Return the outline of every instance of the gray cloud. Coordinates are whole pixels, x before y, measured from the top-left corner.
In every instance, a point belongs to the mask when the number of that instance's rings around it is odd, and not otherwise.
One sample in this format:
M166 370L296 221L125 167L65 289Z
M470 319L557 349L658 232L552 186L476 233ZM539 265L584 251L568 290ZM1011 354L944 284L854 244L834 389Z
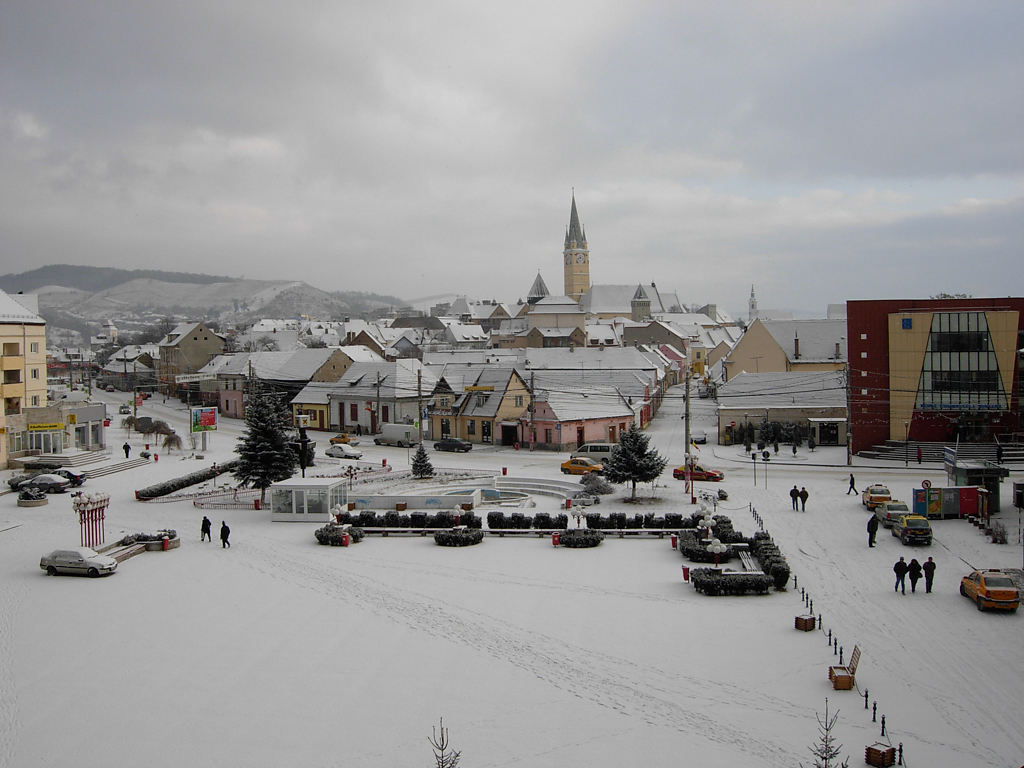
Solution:
M1021 5L996 1L979 10L953 2L838 4L773 3L522 4L500 9L465 4L206 3L146 4L5 3L0 48L0 270L17 272L49 261L139 266L308 280L324 287L390 292L410 298L449 291L512 300L525 293L538 268L556 291L572 185L590 240L595 282L656 282L688 299L741 309L753 282L763 305L817 310L843 299L967 290L978 295L1003 293L1020 233L1022 163Z

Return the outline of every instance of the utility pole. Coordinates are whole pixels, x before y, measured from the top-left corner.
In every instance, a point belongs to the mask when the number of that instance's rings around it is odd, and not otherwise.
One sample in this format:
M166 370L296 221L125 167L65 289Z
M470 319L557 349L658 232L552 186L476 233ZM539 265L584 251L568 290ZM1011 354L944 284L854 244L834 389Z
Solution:
M692 468L692 463L690 455L691 440L690 423L690 388L691 376L689 364L688 363L685 377L684 392L684 419L685 423L684 440L685 440L684 451L685 481L687 490L691 496L691 503L695 503L696 501L693 491Z
M530 433L527 437L529 438L529 449L532 453L534 449L535 419L535 399L536 395L535 384L535 373L531 371L530 384L530 402L529 406L530 424Z
M418 443L422 444L423 440L423 425L422 388L422 370L421 368L417 370L417 423L419 427Z
M380 431L381 427L380 426L381 422L380 415L380 389L382 381L379 370L378 369L376 376L376 380L375 384L376 388L376 411L375 418L377 431Z

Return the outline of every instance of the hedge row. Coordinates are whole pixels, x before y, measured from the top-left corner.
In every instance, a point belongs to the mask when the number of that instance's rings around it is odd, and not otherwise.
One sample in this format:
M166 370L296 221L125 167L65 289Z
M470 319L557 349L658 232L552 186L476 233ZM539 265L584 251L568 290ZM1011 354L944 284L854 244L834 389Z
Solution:
M764 573L771 575L776 591L785 591L790 577L790 569L786 560L769 535L764 532L758 532L750 542L750 551L759 564Z
M407 514L391 511L381 514L371 510L363 510L357 513L342 512L337 517L339 523L355 525L364 528L414 528L447 529L460 525L478 529L482 527L482 520L472 511L460 511L456 514L451 511L443 510L433 514L422 512L415 512Z
M517 530L567 528L568 522L568 516L564 514L551 515L547 513L537 513L532 518L518 512L507 515L499 511L492 511L487 514L488 529L501 530Z
M707 563L716 563L716 555L707 551L706 545L700 542L698 531L683 529L679 531L677 542L677 548L681 555L692 562ZM727 563L735 557L735 551L732 546L726 545L726 551L717 555L717 563Z
M434 535L435 542L440 546L457 547L469 546L481 543L483 540L483 531L480 529L459 529L437 531Z
M355 527L350 527L346 530L338 525L330 524L315 531L315 536L319 544L323 545L338 546L343 546L344 534L348 533L351 543L358 543L364 538L365 534L361 528Z
M700 568L691 571L690 577L696 591L710 596L729 595L740 595L748 593L767 594L773 583L772 577L765 574L751 573L723 573L717 569L707 568Z
M135 492L136 499L143 501L170 494L205 481L211 480L224 473L233 472L239 463L237 459L214 467L201 470L146 487Z
M560 532L559 537L559 542L561 546L572 548L589 548L598 546L604 540L604 533L599 530L585 529L567 529Z
M151 533L143 533L129 534L123 537L117 544L121 546L128 546L137 543L157 542L162 540L166 536L170 541L178 537L175 529L166 529Z

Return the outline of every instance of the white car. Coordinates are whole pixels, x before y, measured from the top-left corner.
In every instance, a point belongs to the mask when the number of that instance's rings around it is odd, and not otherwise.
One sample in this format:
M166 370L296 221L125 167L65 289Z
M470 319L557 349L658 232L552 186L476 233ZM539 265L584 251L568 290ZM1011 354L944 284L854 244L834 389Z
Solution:
M75 575L87 575L91 577L96 577L113 573L117 567L117 561L112 557L100 554L90 548L82 547L55 550L43 556L40 561L40 568L50 575L56 575L61 573Z
M344 459L351 459L355 460L360 459L363 455L362 451L348 444L340 443L332 445L326 449L325 454L326 456Z

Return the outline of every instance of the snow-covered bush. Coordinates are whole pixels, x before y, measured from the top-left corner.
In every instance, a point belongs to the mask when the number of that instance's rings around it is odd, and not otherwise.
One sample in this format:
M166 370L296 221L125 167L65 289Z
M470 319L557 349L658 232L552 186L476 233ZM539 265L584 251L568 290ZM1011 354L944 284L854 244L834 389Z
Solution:
M479 529L468 529L456 528L458 529L440 530L434 534L434 539L437 544L441 546L454 547L460 547L469 546L481 543L483 539L483 532Z
M604 540L604 534L601 530L581 529L567 529L560 532L559 537L559 541L560 545L571 548L590 548L598 546Z

